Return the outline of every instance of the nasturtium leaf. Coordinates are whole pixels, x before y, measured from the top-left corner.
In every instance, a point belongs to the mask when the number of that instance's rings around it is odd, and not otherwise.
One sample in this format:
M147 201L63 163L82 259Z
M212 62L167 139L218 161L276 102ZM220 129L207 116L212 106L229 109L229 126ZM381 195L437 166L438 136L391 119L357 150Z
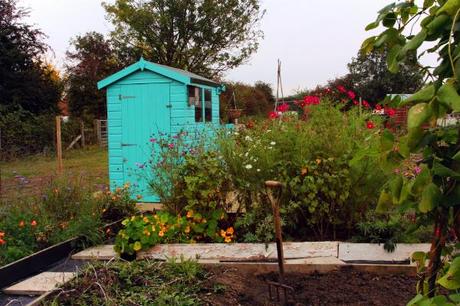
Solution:
M451 290L455 290L460 289L460 257L456 257L451 263L449 268L446 274L437 281L439 284L447 289Z
M418 294L408 302L406 306L411 306L416 305L420 302L426 298L421 294L420 293Z
M400 103L400 107L412 102L427 101L431 100L434 97L435 93L435 85L431 84L427 86L418 91Z
M407 120L408 128L411 129L417 128L423 125L432 115L432 111L430 106L426 103L420 103L413 106L409 109L408 114Z
M387 192L386 191L382 191L379 198L376 209L376 212L380 213L384 213L391 209L393 204L392 200L392 196Z
M460 0L447 0L447 2L437 11L437 15L439 15L443 13L445 13L449 15L454 16L456 13L460 8Z
M451 83L446 83L439 88L437 96L438 100L443 103L447 105L455 112L459 112L460 110L460 95L458 95L457 91L453 84Z
M422 213L426 213L434 209L439 203L442 195L440 190L438 186L437 185L433 183L429 183L423 190L421 200L419 204L419 209Z
M451 294L449 295L449 299L454 302L460 304L460 293L456 293L458 294Z
M431 174L429 168L424 164L420 165L421 170L420 172L417 176L414 181L414 183L412 187L412 191L415 195L421 193L428 184L431 183Z

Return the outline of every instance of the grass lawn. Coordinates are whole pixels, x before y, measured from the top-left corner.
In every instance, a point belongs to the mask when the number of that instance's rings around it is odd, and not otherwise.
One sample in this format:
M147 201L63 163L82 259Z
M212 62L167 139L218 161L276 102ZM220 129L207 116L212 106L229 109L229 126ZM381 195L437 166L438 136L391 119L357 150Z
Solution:
M81 173L96 174L104 174L107 178L107 149L94 146L89 148L69 151L64 151L63 156L64 174L77 174ZM47 156L38 155L7 162L0 162L0 168L2 172L2 179L9 179L14 178L17 174L29 178L40 176L45 176L56 175L57 162L55 156Z

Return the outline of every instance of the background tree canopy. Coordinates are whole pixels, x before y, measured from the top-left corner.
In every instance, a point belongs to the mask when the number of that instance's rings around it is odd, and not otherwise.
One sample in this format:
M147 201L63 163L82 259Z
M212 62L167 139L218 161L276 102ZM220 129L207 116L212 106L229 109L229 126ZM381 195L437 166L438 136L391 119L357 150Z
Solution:
M96 118L104 118L106 115L106 107L105 92L97 89L97 82L120 69L122 65L117 57L117 53L110 40L106 39L102 34L95 32L89 32L82 36L78 36L72 41L73 49L67 52L67 59L66 70L67 74L66 81L67 87L66 96L72 115L89 120L90 121Z
M27 16L28 12L16 6L16 1L10 0L0 0L0 111L4 111L22 109L34 113L53 112L57 112L57 103L61 96L62 89L58 75L51 65L44 63L43 58L44 53L48 48L42 41L44 34L39 30L23 22L22 19Z
M146 1L125 0L118 0L113 4L103 3L109 18L116 28L111 34L112 38L118 45L126 59L137 60L141 55L148 60L158 63L187 70L209 77L214 77L227 70L238 66L250 57L258 48L258 41L262 34L258 27L264 12L260 8L258 0L155 0Z

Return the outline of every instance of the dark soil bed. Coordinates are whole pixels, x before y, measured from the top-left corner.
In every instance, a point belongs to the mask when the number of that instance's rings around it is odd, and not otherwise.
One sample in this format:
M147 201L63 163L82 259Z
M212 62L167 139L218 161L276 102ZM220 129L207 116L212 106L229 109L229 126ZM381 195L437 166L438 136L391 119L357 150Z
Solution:
M79 276L57 291L45 301L43 305L223 305L280 305L269 299L267 280L277 281L277 273L254 274L254 267L237 268L227 265L203 267L192 261L166 263L146 261L129 262L91 263L81 272ZM350 266L337 271L323 274L286 273L286 283L294 288L289 305L404 305L415 296L415 277L403 275L380 275L357 271Z
M294 298L293 305L404 305L415 296L415 288L416 282L415 277L403 275L380 275L347 269L325 274L305 274L295 273L286 275L286 283L294 288ZM213 275L208 281L214 287L218 284L222 284L225 289L221 295L202 296L203 300L213 305L277 305L269 300L268 289L264 279L277 281L277 277L275 273L256 275L239 270L228 268L222 267L208 268Z

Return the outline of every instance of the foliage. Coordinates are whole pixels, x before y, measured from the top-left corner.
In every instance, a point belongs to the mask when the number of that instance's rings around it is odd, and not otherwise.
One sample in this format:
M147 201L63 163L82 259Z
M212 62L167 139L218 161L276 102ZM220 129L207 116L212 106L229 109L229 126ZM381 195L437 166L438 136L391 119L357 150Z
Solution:
M376 21L367 26L368 31L382 24L386 29L378 35L366 39L362 46L363 53L374 49L385 48L389 50L387 61L388 69L395 73L399 71L402 63L412 52L417 52L420 56L426 52L436 53L439 57L439 64L431 73L429 67L424 67L424 71L428 73L432 81L409 98L398 103L398 106L410 105L408 116L408 133L399 139L387 131L382 138L382 160L388 170L398 169L401 161L409 159L411 154L418 154L420 173L414 177L405 177L400 171L396 171L381 194L379 202L379 211L397 205L401 210L414 212L417 219L426 219L434 227L428 267L422 271L422 278L419 288L420 295L413 300L411 304L424 305L448 305L446 296L437 296L439 286L451 290L452 294L457 294L460 287L454 285L460 283L460 275L456 273L458 266L458 261L449 245L449 239L454 243L460 236L460 215L458 175L459 162L458 155L460 139L458 125L437 125L437 120L445 116L460 111L459 84L459 69L460 37L458 33L458 19L460 12L460 2L456 0L426 0L420 8L413 0L390 4L380 11ZM409 32L416 24L420 30L415 35ZM447 268L452 269L444 275ZM442 260L443 252L446 257Z
M265 82L258 81L253 86L237 82L233 83L224 83L226 89L220 96L220 118L227 118L227 110L236 108L243 109L243 114L247 116L256 116L265 114L272 109L275 100L271 86Z
M237 229L242 232L240 236L252 241L256 239L255 234L262 233L257 239L265 239L271 237L271 209L268 202L264 185L265 180L278 180L284 183L285 187L282 203L282 214L284 230L291 237L303 239L313 231L318 239L336 235L336 225L341 224L345 229L352 227L371 204L376 202L374 191L378 187L378 178L383 176L377 165L376 157L372 153L378 145L377 130L369 129L365 123L370 114L360 117L355 109L345 114L325 100L319 104L306 107L309 119L305 121L284 115L278 120L258 122L251 128L234 132L231 136L223 132L219 141L219 149L236 190L240 207L239 211L245 211L246 215L236 223ZM360 184L359 192L353 187Z
M205 289L203 284L207 275L196 261L183 260L171 260L165 263L145 260L141 261L127 262L114 261L116 262L91 264L81 272L78 277L65 284L61 293L48 298L46 305L131 305L134 300L136 305L200 305L198 294Z
M41 31L22 21L28 16L28 11L24 9L17 7L16 1L10 0L0 0L0 117L2 117L11 110L23 109L34 114L51 112L56 114L57 110L57 103L61 97L62 87L58 75L55 70L51 65L44 62L42 58L48 48L42 41L44 36Z
M387 66L388 50L373 50L372 52L366 53L359 52L358 54L348 65L350 80L354 84L353 88L357 95L368 101L376 102L380 102L389 94L408 94L413 93L419 89L423 83L423 73L420 71L415 54L409 54L407 58L401 63L399 71L395 74L388 71Z
M94 119L106 118L106 107L105 92L98 90L95 84L104 78L120 69L122 66L116 52L112 42L99 33L95 32L89 32L84 35L75 37L71 42L73 50L67 50L66 77L66 83L67 87L66 94L66 98L69 105L71 114L78 117L83 118L90 122Z
M122 218L135 212L135 201L129 200L129 188L119 189L113 193L107 191L91 194L86 186L77 181L71 184L66 180L52 182L39 197L19 199L12 204L5 203L0 206L0 266L16 260L47 247L77 236L84 236L88 244L100 243L105 236L111 234L102 232L101 227L106 223L117 221Z
M115 249L118 253L131 255L138 251L147 249L157 244L164 243L224 242L231 242L234 237L233 227L226 230L219 230L218 222L226 217L223 210L218 209L206 214L202 214L189 210L185 216L171 214L167 212L160 211L153 215L147 215L133 216L123 221L122 223L124 227L118 232L115 243Z
M243 0L229 1L221 0L201 1L179 0L153 0L140 2L132 0L118 0L113 3L103 3L109 18L115 26L112 37L133 59L142 56L157 63L188 70L201 75L211 77L229 69L237 67L246 60L258 49L258 39L263 35L258 26L263 14L257 0Z

